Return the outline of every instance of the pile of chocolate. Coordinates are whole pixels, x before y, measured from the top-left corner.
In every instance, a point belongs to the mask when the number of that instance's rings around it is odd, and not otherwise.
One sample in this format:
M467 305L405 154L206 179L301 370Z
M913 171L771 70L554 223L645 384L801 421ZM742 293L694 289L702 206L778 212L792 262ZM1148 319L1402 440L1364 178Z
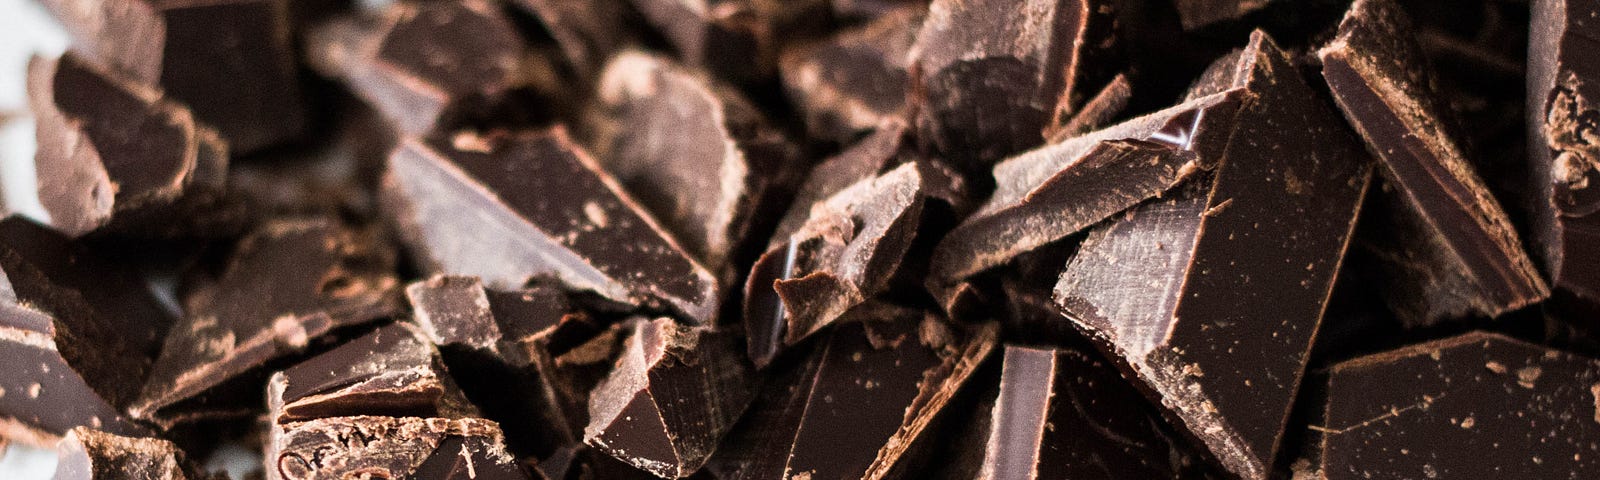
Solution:
M1600 48L1600 0L553 0L41 0L73 35L74 48L57 58L34 58L27 69L43 221L12 215L0 223L0 437L59 449L58 479L212 479L200 460L232 442L263 453L256 479L697 479L1600 478L1600 182Z

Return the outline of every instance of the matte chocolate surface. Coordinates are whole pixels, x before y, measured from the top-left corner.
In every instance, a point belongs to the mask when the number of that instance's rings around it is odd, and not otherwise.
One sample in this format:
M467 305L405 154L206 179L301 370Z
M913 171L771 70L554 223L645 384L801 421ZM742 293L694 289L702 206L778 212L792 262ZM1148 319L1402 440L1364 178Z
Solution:
M927 10L921 7L907 6L882 14L866 25L842 32L823 42L786 51L779 62L786 95L803 111L808 132L814 137L843 141L853 138L857 133L872 130L887 120L903 118L911 65L908 55Z
M445 480L515 480L532 478L505 450L500 429L494 422L480 419L354 416L320 419L276 427L267 450L267 478L271 480L292 480L366 478L421 478Z
M632 4L689 64L737 82L753 81L772 75L775 66L780 42L787 40L784 36L816 23L827 7L827 0L631 0Z
M1209 26L1213 24L1237 20L1268 5L1273 0L1170 0L1176 9L1184 29L1197 29Z
M204 480L227 477L207 475L188 460L185 454L172 442L156 438L120 436L84 427L78 427L70 430L57 447L58 457L54 480Z
M1600 216L1593 215L1600 199L1590 187L1593 180L1600 178L1600 154L1590 136L1595 108L1590 103L1600 98L1593 72L1600 61L1591 57L1600 24L1592 21L1600 12L1600 5L1562 0L1541 0L1534 3L1529 45L1527 117L1531 182L1530 200L1533 249L1542 259L1553 288L1566 290L1591 301L1600 300L1600 268L1600 251L1589 247L1600 240Z

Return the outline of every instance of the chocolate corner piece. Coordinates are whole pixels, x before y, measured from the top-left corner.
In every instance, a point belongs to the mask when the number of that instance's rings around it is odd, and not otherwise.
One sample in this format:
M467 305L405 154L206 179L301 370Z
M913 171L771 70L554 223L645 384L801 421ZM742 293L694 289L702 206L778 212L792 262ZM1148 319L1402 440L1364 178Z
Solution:
M506 451L499 426L491 421L474 418L440 418L353 416L318 419L274 427L265 458L269 480L306 480L332 478L408 478L448 480L527 480L533 476Z
M1441 478L1481 475L1486 472L1522 478L1589 478L1600 474L1600 456L1594 455L1594 447L1600 440L1600 418L1595 411L1600 402L1600 361L1491 333L1475 332L1345 361L1329 368L1325 416L1321 418L1319 454L1322 477L1331 480L1390 477Z
M171 442L157 438L121 436L84 427L78 427L70 430L57 447L58 458L53 480L210 480L218 477L207 475L187 458L184 452Z
M1301 78L1286 55L1259 30L1238 57L1241 63L1232 74L1256 95L1242 110L1225 158L1212 173L1200 175L1178 190L1128 211L1123 217L1093 229L1059 278L1054 295L1057 305L1137 381L1180 430L1195 439L1234 476L1258 480L1269 475L1301 377L1370 182L1371 168L1365 151L1340 118Z
M268 383L268 404L271 421L282 424L338 416L365 415L458 418L476 416L476 412L456 386L447 372L434 346L419 328L404 322L396 322L301 362L272 376Z
M611 375L599 384L590 395L590 423L584 433L584 442L629 464L665 478L685 478L701 468L716 449L718 443L744 411L755 394L755 374L745 358L736 335L706 327L680 326L668 318L638 323Z
M1587 139L1589 118L1599 109L1592 102L1600 101L1600 79L1589 74L1600 61L1591 57L1600 26L1589 20L1600 14L1600 6L1580 1L1558 0L1534 0L1528 55L1527 116L1529 163L1532 172L1530 198L1533 251L1541 257L1552 288L1569 291L1590 302L1600 301L1600 259L1600 250L1591 247L1600 241L1600 215L1593 214L1600 203L1600 183L1600 151Z
M428 272L479 276L485 284L497 289L518 289L536 277L549 277L575 291L591 291L614 302L661 310L671 310L702 324L713 322L720 293L716 277L681 248L586 151L572 141L562 126L546 130L488 135L466 132L404 141L389 158L381 193L386 211ZM522 174L506 175L509 168ZM557 190L565 195L546 195Z
M1461 145L1448 135L1441 116L1450 112L1429 90L1431 76L1405 13L1390 0L1358 0L1351 6L1339 28L1339 36L1317 53L1323 62L1322 75L1346 118L1384 167L1381 171L1397 191L1386 197L1396 200L1389 208L1407 210L1390 214L1392 225L1379 234L1392 232L1378 248L1387 247L1385 283L1407 283L1383 288L1395 310L1408 325L1420 326L1476 314L1492 317L1541 301L1549 295L1549 288L1525 251L1510 219L1463 153Z
M872 131L884 122L904 116L906 93L909 88L910 65L908 55L926 12L925 6L904 5L874 18L870 23L837 34L822 43L787 49L781 57L779 66L785 94L802 110L807 130L813 137L841 142L849 141L862 132Z

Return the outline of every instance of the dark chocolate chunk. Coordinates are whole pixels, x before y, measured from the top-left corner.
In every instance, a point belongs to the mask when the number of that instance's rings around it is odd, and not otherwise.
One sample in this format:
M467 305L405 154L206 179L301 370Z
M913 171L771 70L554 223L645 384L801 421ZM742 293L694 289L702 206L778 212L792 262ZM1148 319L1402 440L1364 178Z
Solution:
M683 246L714 271L722 269L751 229L754 214L776 187L794 183L798 174L789 160L794 156L793 147L776 131L767 127L758 110L730 89L658 56L628 51L612 59L599 83L600 98L613 118L615 133L606 137L600 159L611 173L682 242Z
M1600 362L1491 333L1476 332L1342 362L1329 369L1325 416L1314 430L1320 432L1320 479L1391 478L1592 478L1600 474L1600 413Z
M500 100L509 92L529 81L522 63L527 60L521 36L497 4L486 0L464 0L448 2L410 1L391 4L374 18L340 19L321 26L311 34L308 47L312 64L327 75L343 78L353 91L385 115L403 133L418 135L449 127L454 118Z
M576 75L582 78L589 79L599 74L607 59L627 46L640 42L632 27L634 23L643 20L637 18L637 13L630 9L625 1L555 0L516 0L515 4L534 15L554 39Z
M1177 11L1182 27L1186 30L1200 29L1214 24L1237 20L1266 6L1274 0L1171 0Z
M1023 2L992 0L934 0L909 55L914 63L913 100L918 112L916 123L921 137L958 167L970 171L981 171L1008 155L1037 146L1044 141L1043 132L1059 103L1077 105L1113 76L1093 70L1104 62L1093 61L1110 54L1114 4L1103 0L1030 0Z
M186 317L172 329L146 383L140 400L129 409L135 417L167 425L213 415L237 415L249 409L221 401L202 401L207 405L188 405L184 402L213 392L229 397L244 396L228 381L266 376L262 369L269 363L301 353L329 332L390 317L399 312L393 253L375 230L352 228L328 218L278 220L265 224L239 242L218 279L196 286L184 300ZM260 390L248 400L260 401Z
M679 326L669 319L637 322L623 352L610 375L593 390L589 411L590 423L584 432L584 442L629 464L667 479L686 477L700 469L755 395L755 375L740 349L738 335L704 326L696 327Z
M99 230L165 236L204 230L210 212L200 209L219 201L227 171L229 150L212 129L198 123L188 109L163 97L161 92L94 65L70 51L54 61L36 57L30 62L28 78L32 109L37 122L35 167L40 188L39 197L55 228L74 237Z
M1591 20L1600 14L1600 5L1564 0L1537 0L1534 4L1528 60L1527 121L1532 189L1529 202L1535 254L1541 256L1552 287L1567 290L1593 302L1600 298L1600 250L1591 247L1600 241L1600 215L1594 215L1600 205L1600 188L1587 188L1600 179L1600 142L1593 139L1594 119L1598 109L1589 102L1600 101L1600 79L1594 72L1600 62L1592 57L1600 24Z
M216 128L236 152L248 152L296 138L304 130L308 117L298 83L288 6L285 0L235 0L217 1L119 0L113 1L47 0L41 1L72 34L77 48L86 56L128 75L136 83L160 87L168 96L189 106L199 120Z
M851 313L852 321L838 325L804 362L780 373L725 442L708 468L722 479L817 478L839 479L895 478L922 464L918 455L925 452L936 430L932 426L961 388L994 348L998 329L993 322L974 327L956 326L923 311L876 304Z
M275 374L268 382L268 406L272 421L281 424L329 417L367 415L458 418L473 416L476 412L453 383L432 343L418 328L407 323L398 322L374 331Z
M1322 74L1344 114L1384 167L1385 178L1396 187L1402 203L1396 207L1413 210L1400 215L1419 224L1411 228L1395 230L1409 234L1393 240L1405 244L1387 251L1414 254L1389 260L1390 274L1382 276L1386 283L1408 282L1413 285L1384 287L1398 316L1413 326L1476 313L1492 317L1538 302L1550 294L1548 288L1526 253L1507 215L1474 170L1440 118L1447 111L1431 93L1431 74L1412 35L1408 18L1391 0L1356 0L1341 24L1338 37L1317 53L1323 61Z
M0 221L0 268L5 276L0 284L0 358L6 359L6 367L0 370L0 437L45 448L73 427L86 426L121 435L145 435L148 430L124 417L121 411L134 400L173 319L149 293L144 282L131 269L103 258L53 231L24 218L13 216Z
M548 130L487 137L465 131L449 137L405 140L389 159L389 170L382 185L387 209L417 257L428 271L477 276L494 289L520 288L535 277L551 277L572 289L591 291L613 301L659 309L672 309L692 320L709 323L715 315L719 292L715 277L680 248L584 150L572 142L562 127Z
M83 427L70 430L57 447L58 458L53 480L204 480L226 477L207 475L187 458L184 452L171 442L159 438L121 436Z
M500 428L492 421L473 418L456 419L438 418L356 416L320 419L274 427L266 457L268 478L272 480L294 480L364 478L463 480L475 479L498 480L521 480L532 478L504 448Z
M767 249L786 244L788 237L799 230L809 218L812 205L822 201L858 182L884 172L914 157L911 143L905 122L891 120L877 126L872 132L838 154L823 161L812 167L805 180L790 199L790 207L779 221Z
M750 356L757 366L765 366L785 345L793 345L832 323L851 308L885 291L910 247L921 218L925 194L916 163L906 163L882 175L857 183L810 207L809 219L782 244L768 250L756 261L745 289L744 319Z
M1126 216L1092 230L1056 285L1055 299L1072 321L1101 343L1113 361L1121 363L1167 412L1177 426L1195 438L1233 475L1253 479L1266 478L1275 458L1289 411L1372 175L1366 152L1327 102L1306 85L1285 54L1259 30L1239 57L1238 80L1249 85L1256 98L1239 112L1238 129L1227 146L1227 157L1210 173L1196 177L1179 190L1131 210Z
M630 0L633 4L675 49L688 64L736 82L754 81L770 76L775 68L779 44L786 36L826 18L827 0Z
M1118 74L1097 93L1079 106L1060 104L1050 124L1043 133L1048 143L1058 143L1106 127L1126 110L1132 98L1132 85L1125 74Z
M779 62L785 93L803 112L807 130L813 137L843 142L854 138L858 133L872 130L885 121L902 117L909 83L910 60L908 54L927 9L920 7L903 7L883 15L860 27L841 32L825 42L786 51Z

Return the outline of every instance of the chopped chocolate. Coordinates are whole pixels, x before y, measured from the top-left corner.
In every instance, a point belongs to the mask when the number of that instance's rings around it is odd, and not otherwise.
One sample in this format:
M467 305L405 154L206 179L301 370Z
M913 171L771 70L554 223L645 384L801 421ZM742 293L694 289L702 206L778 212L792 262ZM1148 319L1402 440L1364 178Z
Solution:
M600 81L599 96L616 123L599 157L607 169L680 240L685 248L715 271L722 269L751 230L755 213L777 188L794 182L793 147L776 131L766 127L759 111L730 89L676 65L666 59L638 52L627 52L612 59Z
M973 327L958 326L922 311L878 304L851 314L854 321L838 325L814 351L791 370L782 370L723 445L708 468L721 479L807 478L891 478L921 464L916 457L931 443L935 424L951 400L994 348L998 329L993 322Z
M1248 84L1255 98L1239 112L1238 129L1227 146L1227 156L1211 173L1197 176L1179 190L1130 210L1125 216L1093 229L1059 278L1054 298L1072 321L1096 340L1165 410L1179 428L1198 440L1232 475L1253 479L1266 478L1275 458L1289 411L1371 177L1366 152L1326 102L1304 83L1284 52L1259 30L1238 57L1237 82Z
M1399 214L1418 225L1391 231L1405 233L1392 241L1416 244L1390 247L1387 251L1412 254L1386 262L1391 272L1381 277L1385 283L1412 283L1384 288L1395 311L1407 324L1422 325L1472 314L1494 316L1538 302L1550 294L1548 288L1524 250L1510 220L1439 119L1447 111L1430 92L1431 77L1404 13L1391 0L1357 0L1339 27L1339 36L1317 53L1323 62L1322 74L1344 114L1381 163L1387 180L1395 186L1402 203L1396 207L1412 210Z
M206 480L226 477L207 475L196 465L172 442L158 438L121 436L84 427L78 427L70 430L57 447L58 457L53 480Z
M876 19L884 16L893 15L909 6L920 6L926 3L919 0L831 0L832 9L835 16L846 20L859 18Z
M1182 27L1186 30L1194 30L1216 24L1240 19L1266 6L1274 0L1171 0L1178 13Z
M547 130L486 136L464 131L451 136L405 140L391 156L382 189L389 215L426 271L480 276L487 285L499 289L519 288L535 277L550 277L575 290L594 292L609 300L656 309L671 309L696 322L711 323L720 297L716 278L689 255L580 147L573 143L562 127Z
M1113 76L1096 70L1104 63L1094 61L1112 54L1113 3L1105 0L1030 0L1023 2L992 0L934 0L909 55L914 65L912 100L918 110L916 124L922 139L963 170L982 171L1007 155L1037 146L1044 141L1043 132L1059 104L1078 105Z
M599 74L607 59L627 46L640 42L632 25L643 20L623 1L555 0L516 0L515 4L534 15L554 39L575 74L584 79L590 79Z
M882 175L855 184L812 206L808 220L782 244L766 251L755 263L745 289L744 321L750 356L757 366L766 366L783 346L793 345L833 322L851 308L884 291L910 247L921 218L925 194L916 163L906 163Z
M590 423L584 433L584 442L629 464L667 479L686 477L700 469L755 395L755 375L740 349L737 335L703 326L695 327L681 326L669 319L638 322L611 374L593 390L589 406Z
M1600 258L1600 250L1591 247L1600 241L1600 215L1594 215L1600 202L1600 188L1588 189L1600 175L1600 151L1592 135L1597 108L1588 102L1600 101L1600 80L1593 73L1600 61L1591 57L1600 24L1589 20L1600 15L1600 5L1564 0L1536 0L1534 4L1528 60L1527 121L1532 189L1529 193L1534 251L1541 257L1553 288L1568 290L1589 301L1600 301Z
M1454 478L1480 476L1503 478L1591 478L1600 474L1600 457L1594 453L1600 441L1600 361L1485 332L1475 332L1346 361L1329 368L1324 425L1311 427L1320 433L1320 479L1389 478Z
M471 418L456 419L444 418L353 416L320 419L274 427L272 438L266 453L267 476L268 480L294 480L362 478L464 480L523 480L533 478L504 448L500 428L493 421Z
M281 424L338 416L369 415L459 418L473 416L476 412L452 381L433 345L419 328L403 322L396 322L274 374L268 383L268 405L272 421Z
M798 231L810 217L811 207L856 183L884 172L913 157L907 125L903 122L892 120L879 125L869 134L836 155L824 160L811 169L808 175L791 199L789 208L780 220L767 247L771 249L786 244L789 236Z
M257 388L264 383L268 364L302 353L332 331L391 317L399 311L393 253L373 229L357 229L328 218L282 219L264 224L238 243L218 279L194 287L184 299L186 317L169 332L139 401L129 409L135 417L167 425L218 415L241 415L262 398L261 391L228 385L233 379L252 380ZM205 398L210 392L232 400L252 400L248 405Z
M12 216L0 222L0 341L0 358L6 358L6 368L0 370L0 438L47 448L74 426L87 426L117 434L142 435L148 430L119 413L134 399L173 319L148 292L144 281L127 266L113 262L47 228L22 217Z
M29 64L28 81L33 113L37 120L35 166L40 191L39 197L55 228L74 237L102 230L163 236L203 232L212 221L206 208L220 199L228 165L228 146L208 127L198 123L188 109L165 98L161 92L91 63L70 51L54 61L35 57Z
M159 87L172 98L189 106L199 120L216 128L236 152L249 152L294 139L306 128L308 117L298 83L287 1L281 0L236 0L214 1L126 0L107 1L45 0L41 1L72 34L76 48L87 57L128 75L133 83Z
M1125 74L1118 74L1095 95L1079 106L1073 106L1069 104L1059 104L1055 116L1044 132L1048 143L1058 143L1106 127L1126 110L1132 98L1132 85Z
M807 130L813 137L843 142L853 139L860 133L872 130L887 120L901 118L904 114L910 64L908 55L926 11L922 6L902 8L875 18L871 23L839 33L824 42L786 51L779 62L785 93L803 112Z
M234 162L229 167L226 193L248 207L255 218L341 214L362 218L374 218L376 211L375 193L385 159L398 141L395 132L379 114L358 99L346 97L337 103L321 106L337 113L331 124L325 125L323 137L295 148L277 149Z
M827 0L630 0L633 4L675 49L688 64L738 82L756 81L771 75L775 66L779 44L787 36L804 29L826 18Z

